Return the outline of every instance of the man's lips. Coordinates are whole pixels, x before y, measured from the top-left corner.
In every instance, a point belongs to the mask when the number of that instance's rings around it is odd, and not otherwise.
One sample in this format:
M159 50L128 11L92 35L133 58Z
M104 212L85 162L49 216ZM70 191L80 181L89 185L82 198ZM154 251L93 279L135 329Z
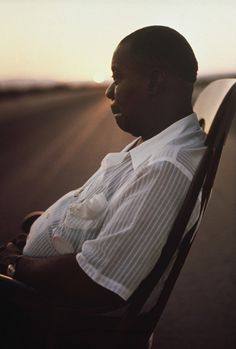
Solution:
M112 104L111 107L112 112L116 121L116 122L121 129L124 129L125 126L124 126L126 122L125 119L125 118L123 114L118 106L114 104Z
M114 115L121 114L121 112L119 108L115 105L111 105L111 108L112 112Z

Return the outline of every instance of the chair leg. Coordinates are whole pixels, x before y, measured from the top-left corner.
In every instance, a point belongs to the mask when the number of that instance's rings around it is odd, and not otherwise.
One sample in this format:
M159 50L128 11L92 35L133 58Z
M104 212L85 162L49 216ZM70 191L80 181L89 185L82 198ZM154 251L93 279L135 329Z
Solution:
M152 333L149 339L148 344L148 349L151 349L152 347L154 335L154 333Z

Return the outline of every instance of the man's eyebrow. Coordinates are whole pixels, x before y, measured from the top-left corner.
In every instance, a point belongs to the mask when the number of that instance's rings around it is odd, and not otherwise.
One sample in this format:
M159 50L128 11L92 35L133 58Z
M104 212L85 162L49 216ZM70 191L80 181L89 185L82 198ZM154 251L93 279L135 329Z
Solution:
M112 75L113 79L116 79L121 76L121 74L119 70L115 68L113 69L112 70Z

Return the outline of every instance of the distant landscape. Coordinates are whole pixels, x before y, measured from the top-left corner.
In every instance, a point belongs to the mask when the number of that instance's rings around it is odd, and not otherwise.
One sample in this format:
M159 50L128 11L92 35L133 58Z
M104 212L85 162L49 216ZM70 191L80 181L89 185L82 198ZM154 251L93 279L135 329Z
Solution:
M30 95L37 95L53 93L71 91L75 92L76 91L82 91L87 90L92 88L95 89L105 89L107 84L100 84L92 82L82 82L78 83L66 82L59 82L47 80L46 81L30 80L0 80L0 101L9 99L14 98L18 98Z
M51 80L44 80L40 81L36 80L26 80L21 79L17 80L0 80L0 102L3 100L22 97L26 95L30 95L45 94L57 92L62 91L79 91L91 89L105 89L109 82L100 83L90 82L58 82ZM231 74L223 74L204 76L200 76L196 82L194 91L193 96L193 102L203 88L212 81L223 78L236 78L236 72Z

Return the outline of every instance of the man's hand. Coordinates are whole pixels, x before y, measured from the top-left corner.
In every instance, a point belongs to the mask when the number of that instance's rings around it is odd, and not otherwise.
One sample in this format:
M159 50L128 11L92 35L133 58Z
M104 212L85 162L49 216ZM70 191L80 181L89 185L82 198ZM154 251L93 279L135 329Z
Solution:
M107 307L111 308L124 306L125 302L121 297L96 283L82 270L76 260L76 254L66 254L68 255L63 255L44 257L36 257L22 256L17 262L16 275L16 279L25 283L40 292L41 294L51 298L55 302L61 304L69 304L78 305L81 307L91 308L98 307Z
M6 275L7 267L12 261L13 256L20 255L21 253L21 249L20 249L12 242L8 242L6 245L1 247L0 254L0 273Z

